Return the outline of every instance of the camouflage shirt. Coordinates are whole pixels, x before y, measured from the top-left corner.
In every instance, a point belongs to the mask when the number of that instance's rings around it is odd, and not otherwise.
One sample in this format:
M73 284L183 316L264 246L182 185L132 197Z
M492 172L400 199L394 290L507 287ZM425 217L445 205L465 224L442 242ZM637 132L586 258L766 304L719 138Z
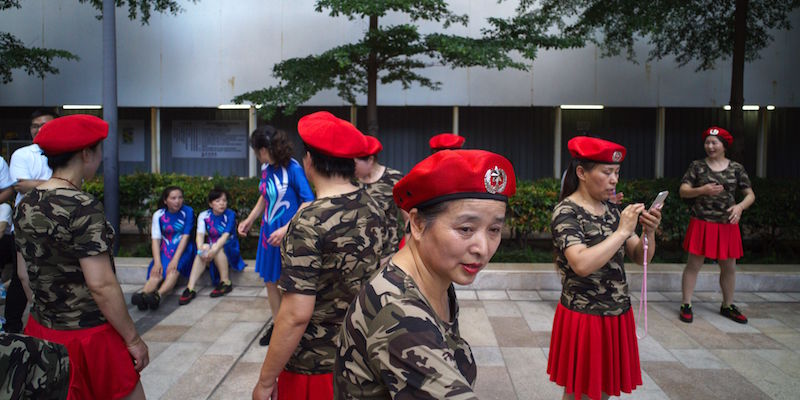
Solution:
M387 167L380 178L376 182L369 184L358 184L366 189L368 194L374 198L386 213L385 226L388 232L390 255L398 251L399 244L404 233L400 224L402 214L394 201L392 191L395 184L404 177L403 172Z
M91 294L80 266L79 259L105 253L110 255L112 271L114 267L113 258L109 253L114 239L114 231L106 219L102 203L89 194L71 189L60 188L51 190L35 189L23 198L17 207L14 218L16 245L26 262L34 299L31 314L43 326L53 329L66 330L87 328L104 324L106 320Z
M471 389L476 377L476 366L469 344L460 336L458 324L458 307L453 285L448 290L451 323L440 319L409 275L390 262L365 287L349 308L340 335L340 345L336 360L334 376L334 395L336 399L478 399Z
M570 246L580 244L590 247L600 243L617 230L620 216L619 208L605 201L605 213L601 216L593 215L569 199L565 199L556 205L551 222L551 229L556 255L556 263L561 276L562 284L561 304L573 311L596 315L620 315L630 309L630 301L624 266L624 245L619 248L615 254L604 266L585 277L578 276L568 264L564 251Z
M69 362L67 350L64 346L29 336L18 334L0 333L0 399L66 399L69 386Z
M743 166L736 162L730 161L728 167L721 171L713 171L703 159L693 161L682 178L681 183L687 183L693 187L699 187L709 183L720 183L725 189L720 193L713 196L702 195L695 198L690 209L691 216L706 221L720 223L728 223L728 214L727 209L736 204L735 195L737 190L743 190L751 187L750 179Z
M281 291L316 296L313 314L297 348L285 368L291 372L305 374L323 374L332 372L337 346L337 335L348 306L356 296L361 288L377 270L386 240L383 224L383 212L375 201L362 188L354 192L339 196L318 199L296 214L290 223L282 244L282 272L278 283Z

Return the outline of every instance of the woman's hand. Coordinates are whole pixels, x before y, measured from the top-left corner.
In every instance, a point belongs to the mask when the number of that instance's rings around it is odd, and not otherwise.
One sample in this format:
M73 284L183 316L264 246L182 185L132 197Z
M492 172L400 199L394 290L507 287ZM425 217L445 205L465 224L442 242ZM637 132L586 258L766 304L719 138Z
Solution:
M126 343L127 348L129 352L133 359L134 364L136 372L141 372L149 363L149 353L147 345L143 341L140 336L137 335L135 339L130 343Z
M162 275L162 271L163 267L160 263L155 263L154 261L154 264L150 272L150 276L148 277L159 277L159 279Z
M742 206L738 204L736 204L727 209L727 211L729 214L728 221L733 224L738 224L741 218L741 216L744 210Z
M647 234L654 233L657 228L660 224L662 216L661 209L661 204L655 208L642 212L639 217L639 222L643 227L645 233Z
M238 232L239 236L246 237L251 228L253 224L253 220L252 220L248 219L246 219L238 225L237 230L237 234Z
M270 246L279 247L283 238L286 234L288 225L284 225L276 230L268 237L267 242Z
M708 196L712 196L716 195L720 193L724 190L724 188L721 184L717 183L709 183L702 186L701 185L701 189L703 194Z
M277 381L272 382L268 385L266 385L260 381L258 381L253 391L252 396L252 400L258 400L277 399L277 386L276 388Z
M637 224L638 218L642 213L645 209L644 204L640 203L634 203L636 204L631 204L625 207L620 216L619 226L617 230L624 233L628 236L633 233L635 229Z

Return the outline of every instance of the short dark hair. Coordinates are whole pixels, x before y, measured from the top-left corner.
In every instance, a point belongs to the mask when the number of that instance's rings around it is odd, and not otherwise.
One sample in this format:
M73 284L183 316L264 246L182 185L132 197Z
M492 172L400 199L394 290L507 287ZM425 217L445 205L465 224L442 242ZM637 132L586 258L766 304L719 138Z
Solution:
M32 120L42 116L46 116L48 115L54 118L58 118L60 116L56 110L52 108L36 108L31 115L30 119Z
M325 155L307 145L304 144L305 149L310 155L315 170L325 177L329 178L335 176L351 179L355 176L355 163L353 158L342 158Z
M163 190L158 204L159 204L159 208L163 208L165 209L167 208L166 201L169 196L173 191L177 190L181 192L181 195L184 195L184 192L182 188L172 185L174 186L168 186Z
M73 151L54 155L44 154L47 158L47 162L50 169L54 171L63 167L67 165L72 158L82 151L80 150ZM97 142L92 145L85 147L96 151L97 147L103 140Z
M218 199L224 195L228 203L231 203L231 198L229 194L225 189L216 187L212 189L211 189L208 195L208 203L210 203Z
M289 165L293 152L292 146L285 131L277 129L270 125L266 125L260 127L253 131L250 138L250 145L255 150L266 148L269 152L271 157L276 164L285 167Z

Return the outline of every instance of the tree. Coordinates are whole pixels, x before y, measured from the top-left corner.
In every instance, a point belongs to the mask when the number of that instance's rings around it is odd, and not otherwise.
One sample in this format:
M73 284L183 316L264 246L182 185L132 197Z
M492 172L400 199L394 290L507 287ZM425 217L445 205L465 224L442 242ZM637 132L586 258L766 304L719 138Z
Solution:
M0 31L0 78L3 84L13 81L12 74L13 69L23 69L29 75L35 75L43 79L48 74L58 74L60 70L52 65L54 59L79 60L77 56L66 50L35 47L28 47L20 40L10 33ZM152 12L168 12L172 14L178 14L182 9L175 0L116 0L117 7L124 7L127 3L129 19L134 20L139 16L142 24L147 24ZM0 0L0 11L12 8L21 8L20 0ZM82 3L89 3L98 10L102 10L102 0L78 0Z
M483 66L496 69L513 68L525 70L528 66L509 57L506 41L488 37L473 38L443 33L421 34L414 23L421 21L437 21L445 28L453 24L468 25L468 16L451 13L445 0L316 0L316 12L327 10L331 17L345 16L351 19L368 19L369 27L363 38L356 43L340 45L317 55L288 59L275 65L271 74L280 81L278 85L241 94L232 100L237 103L249 102L263 105L260 112L269 119L280 107L286 115L294 113L297 107L308 100L319 91L336 88L341 98L355 106L357 93L367 94L367 131L376 136L378 132L377 103L377 85L398 82L406 89L415 84L435 90L439 89L440 82L433 81L417 72L421 69L435 65L458 67ZM378 23L389 12L407 15L411 22L387 26ZM563 47L571 44L556 37L546 36L544 40L532 42L531 47Z
M647 2L632 0L521 0L514 20L506 22L509 27L520 30L519 20L556 22L564 35L591 41L597 44L605 56L616 56L624 52L629 60L636 62L633 46L637 38L644 38L651 47L647 61L673 56L681 67L692 61L698 61L697 71L713 69L721 62L730 59L732 63L731 87L729 104L731 108L731 133L741 139L744 125L742 112L745 63L759 58L759 52L773 41L772 30L791 30L789 14L800 5L800 0L658 0ZM521 29L533 38L538 34L541 24L533 23ZM743 140L737 140L738 149L742 149ZM498 34L509 32L509 28L499 30Z

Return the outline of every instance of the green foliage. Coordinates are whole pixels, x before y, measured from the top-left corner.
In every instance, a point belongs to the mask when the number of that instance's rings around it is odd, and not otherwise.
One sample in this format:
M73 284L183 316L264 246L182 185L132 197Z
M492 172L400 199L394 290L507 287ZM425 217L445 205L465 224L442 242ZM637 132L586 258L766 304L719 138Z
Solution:
M183 11L182 7L174 0L115 0L116 7L124 7L127 3L128 9L128 19L133 20L140 16L141 25L148 25L152 11L163 13L168 13L175 15ZM82 3L90 3L96 9L102 11L103 0L78 0ZM96 17L102 20L102 13ZM198 0L189 0L194 3Z

